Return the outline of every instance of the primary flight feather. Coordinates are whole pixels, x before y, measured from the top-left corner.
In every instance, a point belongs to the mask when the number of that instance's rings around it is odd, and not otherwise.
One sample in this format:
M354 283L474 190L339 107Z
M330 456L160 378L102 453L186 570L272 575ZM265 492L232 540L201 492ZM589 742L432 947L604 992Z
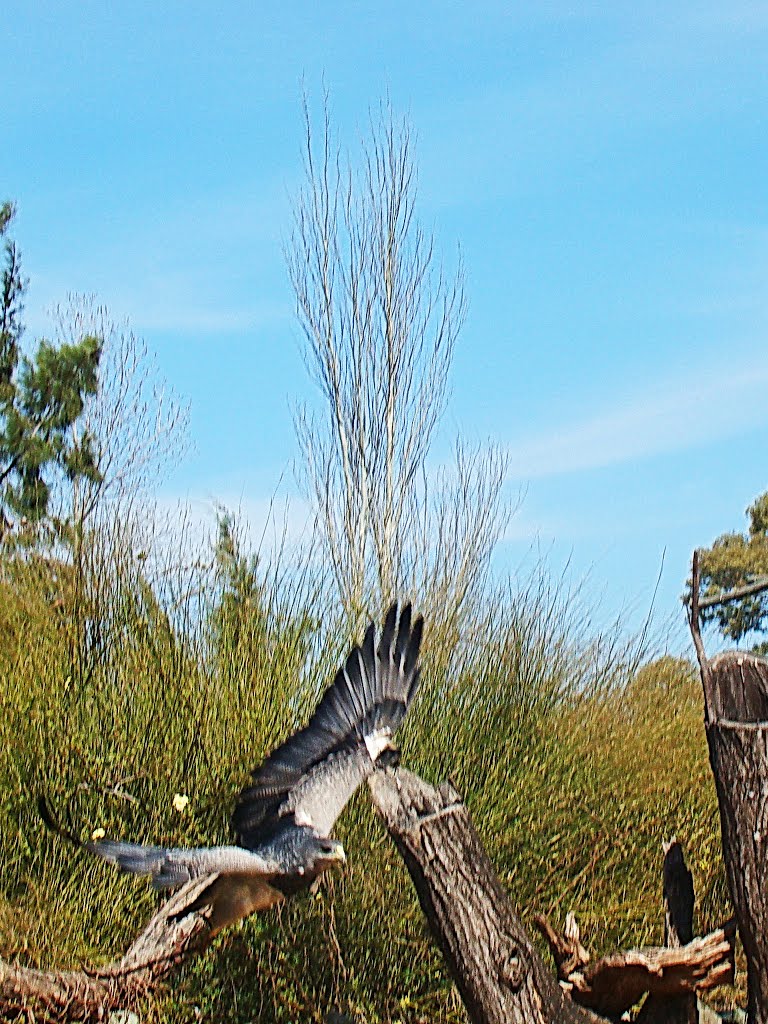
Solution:
M377 647L373 622L368 626L362 645L354 647L320 701L308 724L276 748L252 774L251 784L240 793L232 819L239 845L192 849L168 848L108 840L81 843L55 821L43 801L40 808L46 823L60 834L126 871L150 876L156 888L173 888L202 875L216 875L194 908L209 907L209 923L213 933L250 913L267 908L312 883L323 871L346 859L342 844L329 836L335 822L358 786L384 762L388 751L394 751L393 736L404 717L420 683L418 661L423 628L423 618L412 619L410 603L399 612L395 603L386 615Z

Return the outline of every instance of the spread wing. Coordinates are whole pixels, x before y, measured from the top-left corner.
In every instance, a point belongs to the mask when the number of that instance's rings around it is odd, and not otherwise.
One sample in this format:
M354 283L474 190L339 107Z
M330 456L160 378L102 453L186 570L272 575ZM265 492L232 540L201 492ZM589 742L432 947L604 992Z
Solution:
M377 649L374 624L368 626L362 645L353 649L318 705L308 725L285 741L253 773L252 784L241 793L232 820L242 846L256 850L280 819L292 814L297 824L311 826L319 835L327 837L340 812L361 782L375 770L375 762L383 751L392 747L391 738L405 715L419 684L418 660L423 628L421 616L413 620L409 603L399 616L396 603L388 610Z

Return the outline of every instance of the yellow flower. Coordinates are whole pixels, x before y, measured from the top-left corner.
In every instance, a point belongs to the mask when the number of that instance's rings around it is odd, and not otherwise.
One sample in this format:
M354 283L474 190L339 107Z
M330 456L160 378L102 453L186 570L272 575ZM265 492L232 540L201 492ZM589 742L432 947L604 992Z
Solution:
M189 799L188 795L176 793L173 798L172 804L174 809L180 813L184 811L189 803Z
M106 834L103 828L100 827L93 830L91 837L92 841L97 841L103 839Z

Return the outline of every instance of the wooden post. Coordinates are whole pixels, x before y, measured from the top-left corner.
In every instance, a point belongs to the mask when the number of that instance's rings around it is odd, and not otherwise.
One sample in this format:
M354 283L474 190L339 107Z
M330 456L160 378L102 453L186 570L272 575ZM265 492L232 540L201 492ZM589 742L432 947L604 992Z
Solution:
M681 845L673 838L669 844L664 843L663 884L663 896L665 916L664 947L679 948L691 942L693 938L694 889L692 875L686 864ZM698 1018L697 998L694 992L667 1000L651 995L645 1001L636 1024L697 1024Z
M705 721L710 760L717 791L726 875L747 960L748 1024L768 1024L768 661L751 654L732 650L707 660L700 634L698 598L699 588L698 558L695 553L693 563L690 624L700 664L705 703Z
M730 652L718 656L709 663L714 707L708 707L706 728L710 759L717 789L726 875L747 960L748 1024L768 1024L768 703L765 696L768 691L768 663L752 655Z

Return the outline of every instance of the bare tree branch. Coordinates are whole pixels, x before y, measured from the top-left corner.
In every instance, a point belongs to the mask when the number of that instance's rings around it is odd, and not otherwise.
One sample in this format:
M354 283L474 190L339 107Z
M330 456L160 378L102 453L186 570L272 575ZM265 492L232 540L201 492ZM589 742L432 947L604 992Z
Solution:
M506 461L498 451L458 449L454 474L438 474L427 488L426 459L447 400L449 368L466 307L461 266L451 278L437 262L432 238L423 231L416 218L416 176L411 129L384 107L374 119L359 171L341 157L332 135L326 101L322 138L315 143L306 106L306 183L295 203L293 235L286 256L305 342L305 362L324 399L323 412L313 415L305 408L298 409L294 421L304 457L304 480L344 606L355 615L374 594L385 603L395 594L427 584L444 588L435 604L454 609L486 567L485 558L506 523L500 498ZM438 573L438 566L448 560L455 572Z
M711 703L711 674L709 664L701 635L700 620L700 574L699 551L695 550L692 557L691 600L687 610L689 625L700 668L705 698L705 714Z
M720 591L720 594L699 600L698 605L700 611L708 608L717 606L741 599L748 596L753 596L768 590L768 577L761 576L749 584L727 590Z

